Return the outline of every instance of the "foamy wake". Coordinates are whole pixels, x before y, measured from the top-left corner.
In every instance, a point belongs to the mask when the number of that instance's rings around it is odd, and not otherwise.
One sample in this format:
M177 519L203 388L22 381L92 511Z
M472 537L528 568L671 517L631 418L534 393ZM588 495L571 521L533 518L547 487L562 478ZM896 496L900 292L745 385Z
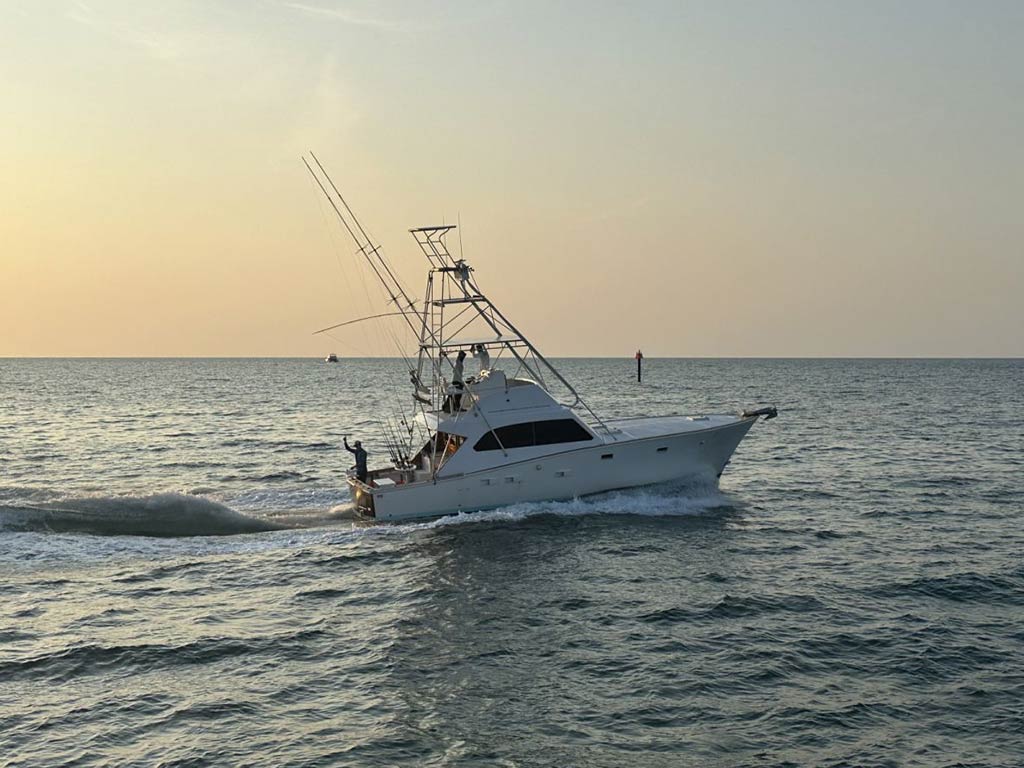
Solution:
M675 485L652 486L648 488L617 491L563 501L521 503L484 511L461 513L418 523L405 523L383 529L392 532L441 528L446 526L490 522L518 522L535 516L550 515L561 517L574 517L596 515L634 515L651 517L698 516L735 507L733 502L712 483L681 486Z
M209 499L177 493L164 493L145 497L100 497L72 499L34 505L14 504L0 505L0 529L18 531L32 531L105 535L165 537L216 536L262 532L291 527L274 521L247 516Z
M701 515L733 505L713 484L706 485L664 486L613 492L568 501L520 503L486 511L462 513L425 521L388 525L356 524L353 507L347 503L318 508L306 497L298 508L281 505L276 509L263 509L250 515L203 497L177 493L164 493L141 497L90 497L38 503L0 502L0 530L87 534L113 536L170 537L222 536L303 529L324 529L344 527L345 531L334 531L332 536L388 535L474 523L514 522L541 515L568 517L596 515L685 516Z

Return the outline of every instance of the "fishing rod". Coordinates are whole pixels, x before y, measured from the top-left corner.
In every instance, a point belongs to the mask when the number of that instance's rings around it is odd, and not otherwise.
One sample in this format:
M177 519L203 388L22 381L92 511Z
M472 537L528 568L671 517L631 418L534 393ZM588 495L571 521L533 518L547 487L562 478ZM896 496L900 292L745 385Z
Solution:
M368 257L362 244L322 182L303 156L303 162L334 210L338 218L343 224L364 257L375 273L381 285L385 288L393 303L397 306L401 306L398 297L373 260ZM407 311L400 312L410 326L411 330L416 333L418 328L409 320ZM404 294L399 285L398 290Z
M314 153L309 152L323 177L334 192L348 216L344 215L318 174L303 156L302 161L348 233L353 242L373 271L389 298L389 302L399 309L395 314L403 317L411 332L423 342L429 335L435 342L434 333L423 321L416 309L415 301L411 298L383 255L380 246L375 246L360 221L339 191L332 178ZM406 355L394 332L388 328L392 341L407 367L411 368L411 361Z
M313 335L324 333L332 330L365 321L375 319L392 316L396 316L404 314L403 312L387 312L354 319L336 324L313 332Z
M359 220L354 213L315 154L310 150L310 154L340 200L363 237L366 245L381 264L407 303L408 308L415 312L414 303L391 268L380 252L380 246L375 246Z

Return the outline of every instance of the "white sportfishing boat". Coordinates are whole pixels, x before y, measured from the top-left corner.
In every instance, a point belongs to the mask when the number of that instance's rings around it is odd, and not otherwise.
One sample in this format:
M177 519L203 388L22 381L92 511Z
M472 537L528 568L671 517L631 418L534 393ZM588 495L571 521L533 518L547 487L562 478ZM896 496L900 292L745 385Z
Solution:
M444 240L456 227L448 225L409 230L429 263L424 299L413 301L315 156L307 167L387 293L395 311L365 319L400 314L418 339L417 360L409 365L412 413L402 412L383 428L392 464L362 473L349 469L348 483L359 514L382 521L400 521L488 509L523 502L567 499L613 490L686 479L718 479L743 437L760 417L775 418L774 406L730 415L600 418L573 387L482 292L468 263L450 253ZM474 375L463 375L468 353L479 364Z

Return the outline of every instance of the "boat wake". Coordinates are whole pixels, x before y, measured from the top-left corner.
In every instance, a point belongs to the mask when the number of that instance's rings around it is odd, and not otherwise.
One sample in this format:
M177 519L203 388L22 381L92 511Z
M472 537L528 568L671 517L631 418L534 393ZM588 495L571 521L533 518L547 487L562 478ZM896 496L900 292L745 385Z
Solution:
M713 485L671 485L611 492L565 501L525 502L485 511L462 513L424 521L377 525L357 518L351 503L335 504L326 509L304 498L297 509L279 502L248 515L211 499L179 493L162 493L149 496L91 497L42 502L0 501L0 531L80 534L166 538L211 537L305 529L345 528L349 535L400 533L466 524L516 522L540 516L577 517L596 515L697 516L735 508L733 502Z
M37 504L0 503L0 530L87 534L114 536L173 537L220 536L271 531L294 527L288 523L256 518L237 512L222 504L200 497L174 493L164 493L145 497L100 497L73 499Z
M486 511L461 513L419 523L398 523L394 527L406 530L438 528L453 525L492 522L516 522L539 516L578 517L597 515L613 515L655 517L690 517L710 515L720 512L734 511L736 503L717 488L717 484L709 483L665 484L643 488L608 492L566 501L530 502L516 504Z

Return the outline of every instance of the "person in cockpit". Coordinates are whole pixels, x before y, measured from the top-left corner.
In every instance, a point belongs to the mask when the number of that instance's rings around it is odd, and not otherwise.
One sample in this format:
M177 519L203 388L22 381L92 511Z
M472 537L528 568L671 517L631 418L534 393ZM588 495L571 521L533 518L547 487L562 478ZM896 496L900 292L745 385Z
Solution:
M354 443L354 447L350 447L347 441L347 435L343 437L344 448L354 454L357 478L360 482L365 483L368 476L367 462L368 454L366 450L362 448L362 443L358 439Z

